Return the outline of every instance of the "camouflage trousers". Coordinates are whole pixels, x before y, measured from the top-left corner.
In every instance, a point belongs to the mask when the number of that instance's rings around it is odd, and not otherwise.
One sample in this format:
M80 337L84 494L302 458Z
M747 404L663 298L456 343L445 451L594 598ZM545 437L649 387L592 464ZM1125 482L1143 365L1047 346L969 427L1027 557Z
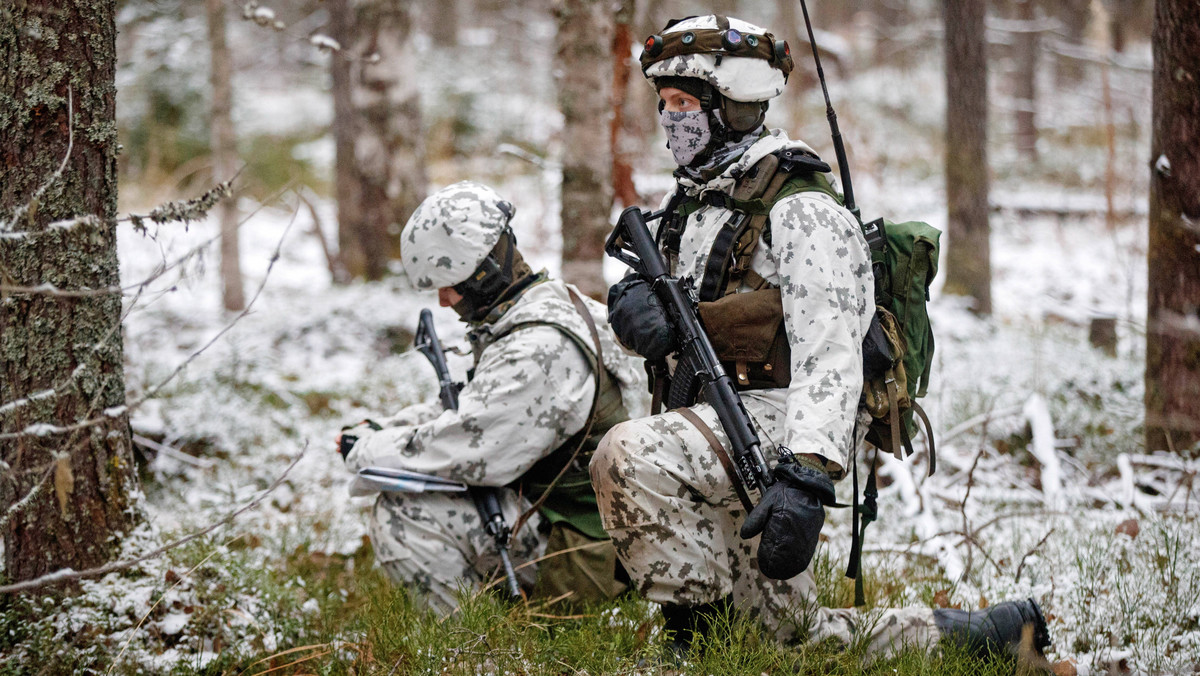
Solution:
M691 605L712 602L731 594L736 609L757 619L781 640L823 640L830 637L846 644L864 642L867 656L881 656L905 646L933 646L939 635L930 608L879 609L872 611L819 607L812 568L787 581L769 579L759 573L755 556L759 538L744 540L737 534L746 514L729 478L700 431L676 411L623 423L609 430L589 465L604 524L636 589L653 602ZM775 440L783 438L783 389L743 394L745 405L755 422L766 458L773 464ZM728 449L727 439L712 407L702 403L691 408L711 429Z
M377 560L391 580L415 591L418 598L439 614L447 614L457 608L459 593L477 591L486 583L504 576L501 560L491 536L487 533L471 498L464 494L430 493L380 493L371 514L369 532ZM533 588L537 572L536 564L527 563L539 558L545 550L547 537L541 533L542 515L535 513L528 520L510 546L510 554L520 584L527 592ZM513 525L531 503L509 489L499 489L501 507L509 526Z

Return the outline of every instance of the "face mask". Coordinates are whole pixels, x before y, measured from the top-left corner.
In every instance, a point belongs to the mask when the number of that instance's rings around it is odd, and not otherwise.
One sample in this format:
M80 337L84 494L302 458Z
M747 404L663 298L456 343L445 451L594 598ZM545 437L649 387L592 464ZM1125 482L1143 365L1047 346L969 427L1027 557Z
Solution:
M688 166L708 145L711 138L708 116L705 111L676 112L662 111L660 115L660 123L666 132L669 147L677 164L681 166Z

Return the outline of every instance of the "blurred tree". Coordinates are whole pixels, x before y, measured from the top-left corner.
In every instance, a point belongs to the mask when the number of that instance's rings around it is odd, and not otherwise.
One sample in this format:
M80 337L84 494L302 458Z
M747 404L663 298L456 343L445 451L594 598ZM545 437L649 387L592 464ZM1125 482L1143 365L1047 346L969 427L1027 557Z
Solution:
M613 114L611 124L611 139L613 190L615 198L625 207L638 204L640 200L633 181L631 158L633 149L625 141L624 117L627 98L634 66L633 48L634 42L632 23L636 13L636 0L622 0L614 16L615 22L612 46L613 70Z
M379 280L386 272L389 259L399 255L399 230L427 192L419 99L411 40L413 32L412 3L407 0L328 0L331 32L341 47L332 60L335 149L335 185L339 216L339 245L341 261L350 276Z
M947 101L945 174L948 211L945 292L972 297L973 312L990 315L992 309L989 230L989 173L986 148L987 132L987 63L985 27L986 3L982 0L944 0L945 64Z
M1014 38L1013 46L1015 61L1014 85L1015 113L1015 139L1017 150L1025 160L1036 162L1038 158L1037 145L1038 132L1036 122L1036 74L1039 49L1039 35L1036 24L1035 0L1015 0L1015 17L1020 23Z
M1056 0L1047 3L1047 8L1061 23L1061 39L1068 48L1082 46L1091 18L1091 0ZM1055 63L1056 80L1060 86L1079 82L1084 76L1086 65L1084 61L1060 50Z
M115 121L115 0L25 0L0 7L0 88L6 100L0 114L0 302L0 492L5 578L24 581L67 567L81 571L105 563L141 517L135 499L140 494L132 454L125 395L120 293L103 291L119 286L116 234L117 144ZM84 288L100 292L67 294Z
M225 0L206 0L206 4L211 60L210 82L211 86L211 107L210 130L213 183L231 181L237 170L237 153L236 138L232 118L232 85L233 61L226 37ZM220 227L220 272L223 292L222 299L225 310L237 312L246 308L240 264L237 203L235 196L231 195L221 200L217 210Z
M602 274L603 244L611 228L610 213L613 201L610 120L612 112L612 48L614 21L610 3L604 0L561 0L554 6L557 23L555 78L558 86L558 103L564 117L561 204L561 216L563 243L563 278L591 296L600 297L607 289Z
M1152 159L1149 211L1147 340L1145 388L1146 450L1200 451L1200 368L1200 149L1200 28L1194 0L1157 0L1153 30Z

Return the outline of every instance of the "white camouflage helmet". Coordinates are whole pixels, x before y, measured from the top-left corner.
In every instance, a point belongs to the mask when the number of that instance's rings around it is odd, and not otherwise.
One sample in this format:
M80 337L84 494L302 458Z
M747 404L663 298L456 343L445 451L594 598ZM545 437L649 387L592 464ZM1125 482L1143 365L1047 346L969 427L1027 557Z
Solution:
M515 211L514 206L489 187L476 182L462 181L443 188L425 199L416 209L401 232L401 256L403 267L415 286L420 289L432 289L454 286L466 280L486 258L506 230Z
M724 96L735 101L748 102L766 101L780 94L793 67L790 51L786 43L760 27L738 19L714 15L688 18L673 24L647 39L641 60L644 75L652 85L657 77L691 77L706 81Z

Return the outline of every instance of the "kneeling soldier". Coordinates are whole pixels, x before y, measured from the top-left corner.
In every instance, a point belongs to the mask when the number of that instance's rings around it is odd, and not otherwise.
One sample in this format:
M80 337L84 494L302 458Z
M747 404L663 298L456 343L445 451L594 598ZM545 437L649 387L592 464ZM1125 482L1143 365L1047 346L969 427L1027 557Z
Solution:
M612 597L621 590L615 556L600 521L586 467L598 439L617 422L646 414L646 380L640 362L620 348L605 321L605 308L543 272L534 274L519 253L509 224L515 209L491 189L478 183L460 182L438 191L421 204L401 231L402 264L417 289L438 289L440 305L452 307L466 324L476 364L454 411L420 403L379 424L356 426L344 434L358 437L344 458L352 472L368 466L387 466L454 480L476 487L496 487L502 512L510 527L523 523L511 540L511 552L522 588L549 596L573 590L575 599ZM477 587L498 569L498 553L471 500L463 494L384 492L377 497L369 525L376 558L393 581L414 587L437 612L448 612L456 606L455 590L463 585ZM536 565L525 565L554 551L595 543Z
M768 100L780 94L793 63L785 45L761 28L736 19L710 15L674 22L648 40L641 61L644 74L659 93L659 116L677 165L675 191L666 201L656 238L672 277L694 279L703 326L752 419L765 456L772 460L773 483L753 508L725 455L729 444L713 406L688 391L689 369L676 367L667 397L669 412L616 425L603 440L592 461L591 472L605 526L636 590L660 604L676 653L686 652L694 633L705 631L713 615L731 607L762 622L782 639L865 641L869 655L884 654L906 645L932 645L945 636L981 651L1014 647L1025 625L1033 625L1036 646L1048 644L1044 620L1034 601L1007 602L976 613L910 607L863 613L856 609L821 607L810 564L836 481L844 476L867 425L856 426L863 383L862 343L875 311L870 253L859 224L825 176L829 170L809 146L763 124ZM655 291L642 279L631 275L609 290L610 321L623 343L649 359L658 375L667 372L664 359L682 348Z

